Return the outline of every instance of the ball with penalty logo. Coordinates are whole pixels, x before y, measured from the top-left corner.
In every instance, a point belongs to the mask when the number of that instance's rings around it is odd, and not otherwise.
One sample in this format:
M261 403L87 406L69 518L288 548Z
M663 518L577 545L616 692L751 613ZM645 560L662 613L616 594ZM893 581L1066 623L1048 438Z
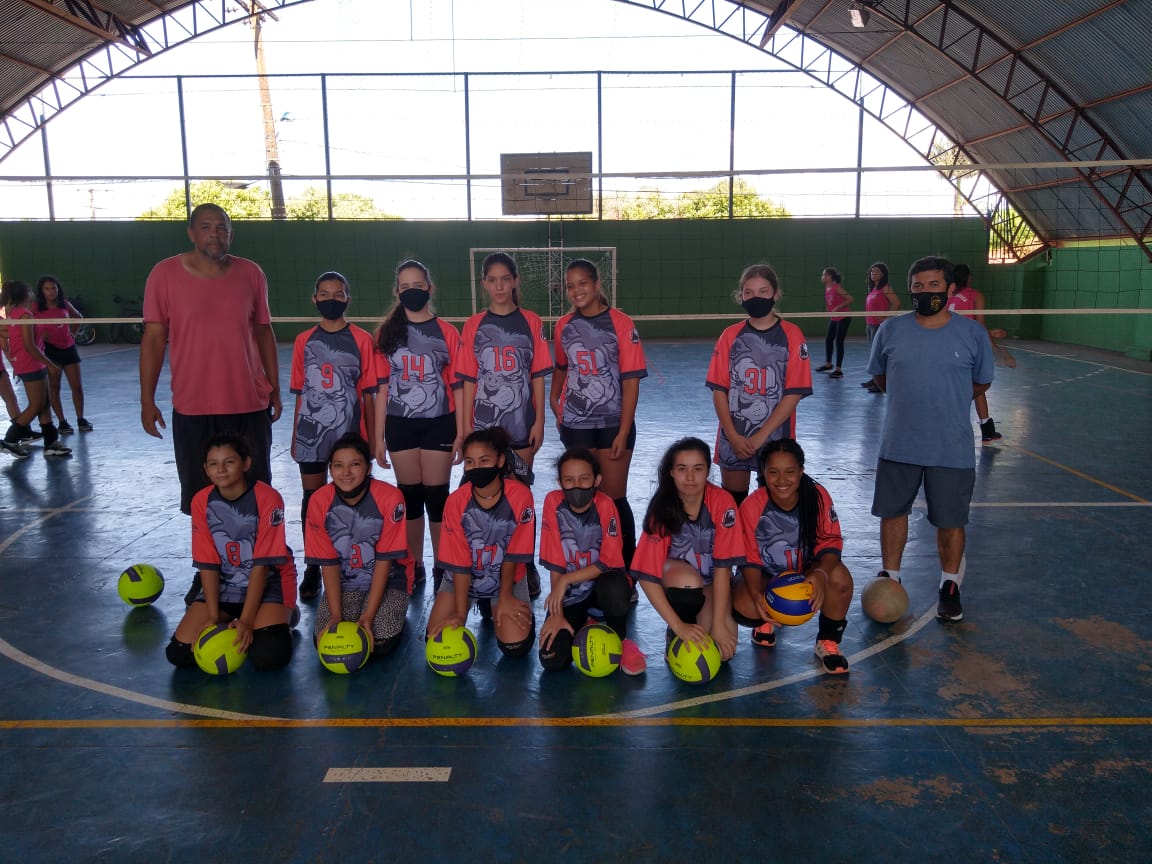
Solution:
M349 674L358 670L366 664L371 654L371 642L369 634L357 621L341 621L334 627L328 627L322 632L317 640L317 651L320 661L325 668L337 674Z
M133 607L150 605L160 597L164 589L164 579L162 573L152 565L141 563L128 566L119 576L117 590L120 597L125 603Z
M666 661L670 669L677 678L688 683L699 684L707 683L717 675L721 666L721 655L718 647L710 635L703 649L694 643L675 637L670 640L666 652Z
M477 644L474 634L465 626L444 627L436 636L426 640L426 659L430 668L441 676L453 677L465 674L472 667L477 655Z
M193 644L193 655L198 666L207 674L224 676L233 673L242 666L247 658L247 654L241 652L236 644L237 630L221 625L214 624L208 626L202 631Z
M571 650L573 663L580 672L589 677L597 678L609 676L619 667L622 653L622 640L614 630L605 624L596 623L586 625L575 634Z

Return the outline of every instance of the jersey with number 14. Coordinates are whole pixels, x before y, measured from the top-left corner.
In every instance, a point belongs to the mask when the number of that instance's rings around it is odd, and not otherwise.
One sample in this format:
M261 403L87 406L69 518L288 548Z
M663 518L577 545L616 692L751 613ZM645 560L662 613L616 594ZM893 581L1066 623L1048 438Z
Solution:
M229 501L213 486L206 487L196 494L191 502L193 564L197 569L219 571L219 602L244 603L253 567L264 565L271 567L287 563L289 559L285 536L283 499L276 490L261 481L256 481L237 500Z
M639 379L647 376L644 354L637 331L631 319L615 308L609 308L595 316L587 317L576 312L565 315L557 322L555 344L555 365L557 373L566 373L561 399L560 424L573 429L601 429L619 426L622 404L622 381L631 378Z
M387 388L387 416L415 419L434 419L453 412L455 408L453 389L462 386L456 375L461 343L460 334L451 324L435 316L428 321L407 323L407 342L388 355L377 351L379 384Z

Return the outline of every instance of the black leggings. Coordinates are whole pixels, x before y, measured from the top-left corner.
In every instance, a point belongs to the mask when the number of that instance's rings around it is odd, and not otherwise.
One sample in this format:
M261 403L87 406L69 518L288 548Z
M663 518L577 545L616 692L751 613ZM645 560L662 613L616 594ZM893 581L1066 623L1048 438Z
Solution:
M847 317L840 320L830 320L826 338L826 362L831 364L833 356L833 349L835 346L835 367L839 369L842 365L845 351L845 339L852 319Z

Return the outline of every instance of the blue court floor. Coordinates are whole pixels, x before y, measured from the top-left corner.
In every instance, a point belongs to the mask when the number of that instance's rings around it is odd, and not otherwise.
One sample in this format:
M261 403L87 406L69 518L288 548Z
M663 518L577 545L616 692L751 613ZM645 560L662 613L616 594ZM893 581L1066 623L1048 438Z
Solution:
M169 666L162 650L180 617L191 572L189 520L179 513L171 442L148 439L139 423L136 349L93 345L82 364L94 433L70 436L74 458L0 461L0 862L512 862L851 861L1146 862L1152 859L1152 615L1148 586L1152 568L1152 365L1067 346L1020 342L1015 370L1000 369L988 399L1004 441L981 449L969 540L964 622L946 626L934 620L938 572L933 532L917 507L903 569L912 608L895 626L874 625L853 602L843 648L852 663L849 677L824 678L812 655L816 622L783 631L775 650L753 648L744 629L736 656L708 686L683 685L662 663L663 624L642 600L631 626L650 663L647 675L590 680L575 672L543 674L536 659L501 660L492 631L473 617L481 655L467 677L446 680L426 669L421 642L430 588L415 596L405 640L396 654L347 677L324 671L310 646L314 606L304 605L293 662L284 671L260 674L247 667L223 680ZM810 473L828 487L837 505L858 594L879 568L878 521L868 513L884 398L862 391L865 345L851 340L842 381L819 375L798 416ZM630 496L639 520L655 484L655 465L668 442L690 433L712 441L716 423L703 381L712 345L704 342L646 343L650 375L642 384ZM131 610L119 601L114 584L125 565L150 561L166 574L169 586L155 606ZM300 550L299 485L284 418L275 429L274 482L287 501L289 541ZM559 443L552 431L537 463L536 500L549 491ZM290 345L281 345L281 368L286 382Z

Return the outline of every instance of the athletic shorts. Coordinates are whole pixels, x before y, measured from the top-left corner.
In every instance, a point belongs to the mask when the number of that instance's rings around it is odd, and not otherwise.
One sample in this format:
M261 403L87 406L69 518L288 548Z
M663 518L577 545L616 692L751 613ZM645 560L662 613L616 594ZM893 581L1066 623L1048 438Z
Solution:
M246 439L251 449L252 465L246 476L249 482L258 480L271 484L270 455L272 440L271 416L266 410L241 414L201 415L183 415L173 410L171 419L174 453L181 490L180 510L190 516L192 497L209 483L203 469L204 443L212 436L225 432L240 434Z
M435 418L409 418L390 416L386 417L385 432L385 442L389 452L399 452L416 449L451 453L457 432L454 412Z
M41 368L41 369L25 373L16 373L17 377L24 383L42 381L46 379L47 373L45 368Z
M327 475L328 463L324 462L302 462L298 464L301 476L316 475Z
M893 518L908 515L923 483L929 523L938 528L949 529L961 528L968 523L969 509L974 487L975 468L963 469L914 465L879 458L876 475L872 515L882 518Z
M619 425L611 427L592 429L578 429L561 424L559 431L561 440L566 448L582 448L590 450L610 450L614 441L620 430ZM635 448L636 436L636 427L634 421L629 431L626 442L626 448L631 451Z
M81 361L78 350L75 344L71 345L66 348L60 348L46 343L43 350L46 357L54 363L62 367L70 365L79 364Z
M526 577L514 583L512 595L517 599L527 603L531 602ZM443 577L438 594L447 593L454 593L454 575L453 571L447 571ZM499 595L481 598L474 595L470 591L470 599L490 599L494 607L498 604Z

